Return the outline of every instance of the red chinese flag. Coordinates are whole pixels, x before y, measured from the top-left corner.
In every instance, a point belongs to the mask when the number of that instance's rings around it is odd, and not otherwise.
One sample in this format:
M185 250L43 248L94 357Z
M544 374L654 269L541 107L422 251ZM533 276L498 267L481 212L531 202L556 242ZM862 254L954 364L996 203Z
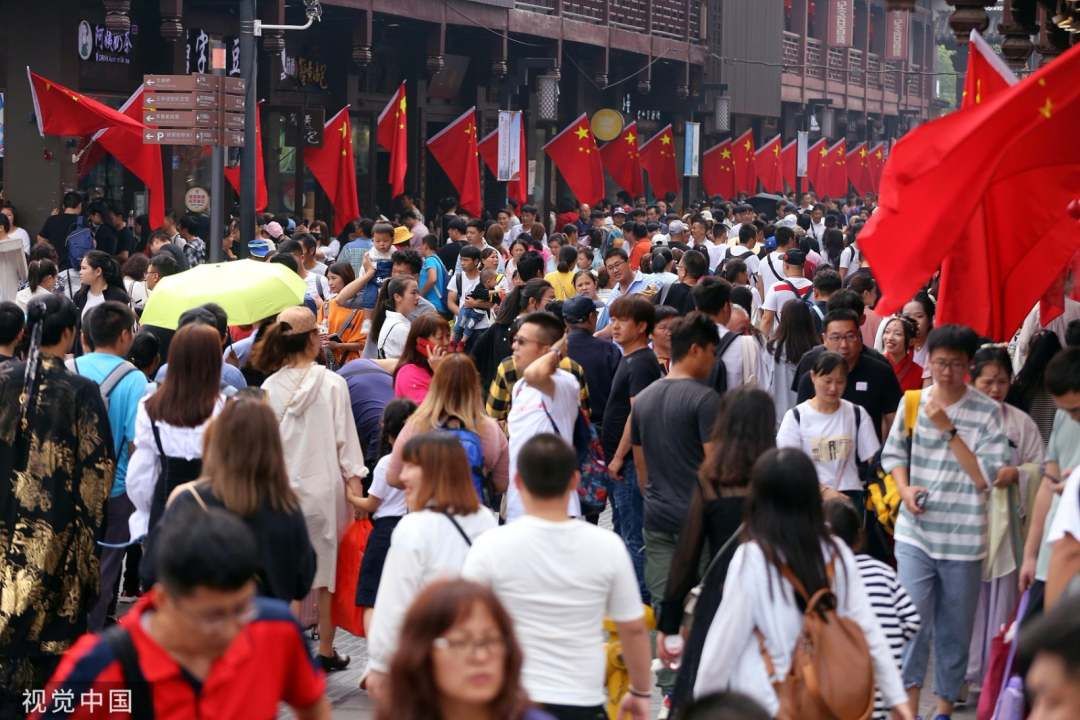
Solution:
M791 141L781 149L780 158L783 180L787 190L794 193L797 183L796 171L797 169L797 152L798 142L797 139Z
M406 85L403 81L378 117L376 136L377 144L390 152L389 183L392 189L392 196L397 197L403 193L407 167L407 120Z
M478 142L478 151L485 164L496 179L498 175L498 131L497 128ZM527 181L525 173L519 172L518 177L507 183L507 196L520 204L525 203L527 194ZM525 129L522 123L519 141L521 162L526 162Z
M879 191L881 177L885 161L885 145L883 142L877 144L870 152L867 159L867 177L871 190L875 193Z
M619 136L599 149L604 167L618 185L634 198L642 196L644 191L636 122L631 122L623 130Z
M1005 90L1017 82L1016 75L993 50L977 31L972 29L969 36L968 60L960 106L962 109L978 105L995 94Z
M677 197L680 192L680 183L676 166L674 137L671 125L668 124L641 146L640 153L641 167L648 173L650 186L655 197L662 198L673 192Z
M99 130L115 127L125 128L140 134L145 129L142 122L109 107L85 95L80 94L34 73L27 66L27 71L38 128L41 135L80 136L90 136Z
M761 183L762 189L768 192L782 192L784 179L781 157L781 136L778 134L764 144L755 154L755 168L757 176Z
M474 216L479 216L483 209L480 181L477 140L477 127L475 119L475 108L473 106L427 141L427 146L459 194L459 206Z
M331 201L334 211L333 232L338 235L346 224L360 216L356 184L356 177L349 109L347 105L324 124L323 143L321 147L308 147L304 149L304 163Z
M937 315L941 322L961 322L998 341L1011 336L1035 302L1053 282L1080 247L1080 226L1067 209L1080 187L1080 146L1071 141L1080 122L1080 47L1074 47L1017 84L978 103L918 127L897 143L884 170L879 207L860 234L860 245L871 264L883 293L877 310L885 315L901 307L930 277L944 259L959 248L968 267L962 294L957 294L955 281L943 276ZM1027 205L1023 214L1016 213L1016 197L1036 197L1038 201Z
M846 168L847 176L856 193L861 196L865 194L868 188L866 168L866 158L868 154L865 142L860 142L854 146L851 150L846 153Z
M260 212L267 207L268 199L261 135L261 101L256 105L255 148L255 170L256 180L255 209ZM225 178L238 194L240 193L240 165L225 168ZM241 153L247 152L247 148L241 148Z
M577 200L581 202L594 203L604 197L604 178L602 161L588 122L587 115L583 113L579 117L544 146L544 151L553 161Z
M149 202L148 217L152 228L161 227L164 219L165 196L161 147L143 143L142 134L125 127L116 127L96 132L83 152L79 166L80 178L107 154L111 155L122 165L143 182L147 189ZM142 101L144 86L140 85L118 111L142 124Z
M757 179L754 161L754 139L752 130L747 130L732 142L732 151L734 159L735 175L735 191L751 194L757 193Z
M704 152L702 156L701 167L702 182L707 194L711 197L720 196L726 200L735 197L735 171L733 155L731 148L732 142L728 139Z
M841 139L830 148L824 162L821 172L825 193L834 199L843 198L848 192L848 183L846 159L846 139Z
M826 138L822 137L814 143L808 148L807 159L807 177L815 192L819 197L827 192L823 183L824 177L822 171L827 167L823 160L828 154L828 142Z

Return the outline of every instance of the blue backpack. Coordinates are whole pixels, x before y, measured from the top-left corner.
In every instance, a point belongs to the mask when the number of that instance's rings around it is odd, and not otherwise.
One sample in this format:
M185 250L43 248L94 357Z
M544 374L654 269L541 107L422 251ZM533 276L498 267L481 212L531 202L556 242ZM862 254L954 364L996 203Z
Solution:
M77 216L74 226L67 236L65 242L69 267L78 270L85 255L95 248L95 242L91 228L87 227L82 216Z
M449 418L440 429L456 436L464 449L470 467L472 479L478 497L483 504L488 500L486 488L486 474L484 470L484 458L481 439L478 434L463 427L461 421L456 418ZM450 425L456 423L456 427Z

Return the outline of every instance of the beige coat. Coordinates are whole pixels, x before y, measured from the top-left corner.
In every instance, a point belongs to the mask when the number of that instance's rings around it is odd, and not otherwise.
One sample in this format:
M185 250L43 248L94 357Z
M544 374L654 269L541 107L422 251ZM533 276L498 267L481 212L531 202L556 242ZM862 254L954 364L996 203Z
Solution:
M363 477L367 474L351 408L347 385L344 379L320 365L313 364L305 368L283 368L269 377L262 386L279 421L290 482L300 501L311 541L317 555L317 566L313 588L325 587L334 592L339 539L353 516L345 498L345 480L351 476Z

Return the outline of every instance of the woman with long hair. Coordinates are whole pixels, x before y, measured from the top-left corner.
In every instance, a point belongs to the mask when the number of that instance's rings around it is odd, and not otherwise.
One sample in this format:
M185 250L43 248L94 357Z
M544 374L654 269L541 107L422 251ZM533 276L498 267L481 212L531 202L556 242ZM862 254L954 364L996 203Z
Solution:
M392 659L386 685L385 699L377 705L376 720L428 720L435 717L450 720L548 720L551 716L530 705L521 683L522 651L515 639L511 618L489 587L464 580L441 580L432 583L418 595L405 616L398 648Z
M396 650L406 610L423 587L438 576L458 575L474 538L498 525L496 516L481 504L474 489L469 460L459 438L448 432L428 432L406 439L404 429L395 444L395 455L401 445L399 479L404 488L408 512L395 527L380 582L368 637L369 662L367 670L368 689L380 700L384 679ZM424 409L422 405L406 426L406 430Z
M146 273L149 267L150 260L144 253L134 253L126 260L121 268L123 286L130 298L131 306L134 311L141 313L148 295L145 279Z
M409 332L410 321L409 316L416 308L420 297L416 280L411 277L392 277L381 286L378 294L370 331L369 338L374 338L377 344L377 355L379 359L396 359L400 356Z
M495 377L499 364L512 353L511 342L517 318L545 308L555 297L555 291L551 283L542 278L533 278L521 286L515 288L504 298L492 323L478 338L470 354L475 360L483 388L488 388Z
M422 403L428 392L435 368L447 355L447 348L450 338L449 327L446 320L436 313L431 312L423 315L412 322L405 344L393 373L394 377L394 396L407 398L418 404Z
M818 479L812 461L800 450L790 448L766 451L753 465L741 544L734 554L726 578L737 591L725 593L706 637L693 693L697 698L719 690L732 690L749 695L775 716L781 705L771 680L785 677L791 666L793 651L803 626L803 613L792 580L797 581L808 599L820 590L832 591L822 602L858 624L866 638L876 684L895 717L909 720L913 717L899 672L871 606L851 550L832 537L825 522ZM767 671L767 662L776 670L772 678Z
M512 289L513 285L512 279L517 269L518 262L524 254L530 250L530 244L524 238L518 237L509 245L509 257L506 262L503 277L498 286L502 292L507 293Z
M112 256L100 250L91 250L83 257L79 270L80 289L75 294L73 300L83 318L91 308L110 300L130 304L130 299L124 288L119 264Z
M15 301L25 313L30 302L34 298L53 293L56 288L58 273L57 265L50 259L32 260L28 266L28 286L17 293L15 297Z
M363 330L363 309L358 302L347 303L338 300L338 295L344 287L355 280L355 275L351 264L347 262L337 262L329 265L326 275L330 291L330 298L319 308L319 323L325 326L328 336L326 342L325 349L335 369L359 357L365 341Z
M822 239L825 259L835 269L839 268L841 255L844 249L844 235L842 231L836 228L830 228L824 232Z
M183 513L193 508L221 507L240 517L253 532L260 557L260 565L256 578L259 595L290 601L301 601L310 590L316 567L316 560L298 498L290 485L277 420L268 403L246 392L229 400L205 432L201 475L198 480L175 487L162 520L167 523L170 514ZM156 537L152 534L145 557L152 559L144 565L143 584L150 587L156 580L152 549Z
M317 567L313 587L318 589L319 641L318 660L325 671L343 670L350 660L337 655L333 647L335 628L331 614L332 595L335 590L338 544L352 514L345 497L346 483L353 494L362 495L362 479L367 473L352 413L349 392L345 379L315 362L321 351L319 329L314 316L307 308L300 306L283 310L252 351L252 362L263 372L271 374L262 385L279 425L291 486L298 496L311 540L317 554Z
M914 361L912 347L918 332L918 327L915 321L905 316L897 315L884 321L882 332L883 353L891 366L902 391L922 389L924 368Z
M485 413L477 370L467 355L451 354L439 362L424 400L403 429L394 447L387 473L388 482L391 486L402 487L400 476L403 465L403 448L412 437L442 429L463 430L478 435L483 457L482 468L496 493L505 492L509 481L509 458L507 437L496 422Z
M744 386L723 396L697 480L684 530L680 534L669 572L664 598L660 606L657 647L662 660L668 663L680 662L681 668L673 696L673 706L689 699L702 645L711 620L721 600L727 568L735 549L731 545L722 556L717 557L724 545L737 531L742 521L752 466L763 453L775 446L775 410L771 397L763 390ZM703 591L695 606L693 624L683 652L669 652L663 640L666 635L678 635L682 624L684 603L696 581L706 547L715 561L703 581Z
M573 283L574 274L578 257L578 249L572 245L566 244L559 248L555 270L546 274L545 279L554 287L556 300L564 301L576 295L576 290Z
M766 344L766 352L761 354L764 377L763 387L767 388L774 399L776 417L781 418L796 403L797 395L791 388L798 364L807 351L819 344L821 335L816 329L811 311L806 304L798 300L789 300L783 307L778 326L773 336Z
M915 323L915 333L911 341L912 361L923 369L923 386L928 385L930 376L929 359L929 354L926 342L930 332L934 328L935 302L925 290L921 290L901 308L901 315L908 318ZM884 352L884 337L885 322L879 326L878 334L875 339L874 348Z
M970 645L967 681L980 685L990 657L991 644L999 628L1009 622L1018 598L1018 576L1023 553L1024 523L1021 514L1022 508L1032 508L1042 473L1045 450L1037 424L1027 413L1005 401L1012 382L1012 361L1004 346L988 345L979 349L972 358L971 385L998 403L1001 408L1011 456L1008 464L998 470L987 499L988 532L990 552L983 562L983 576Z
M180 328L170 342L168 353L169 370L159 388L140 402L136 417L135 440L126 476L127 493L136 509L129 523L132 539L138 539L154 528L162 515L167 499L175 487L198 478L202 470L203 437L210 420L221 411L226 398L220 391L222 358L220 336L214 327L198 323L193 323Z
M27 267L26 256L21 239L9 235L10 221L6 214L0 212L0 300L13 302L20 286L27 278Z
M1045 330L1033 335L1025 363L1017 374L1009 395L1010 401L1030 415L1038 427L1045 446L1048 442L1053 428L1056 406L1044 384L1045 371L1049 362L1061 349L1061 344L1055 332Z
M32 300L28 306L26 332L30 342L26 361L11 360L0 364L0 459L4 488L0 495L0 537L5 538L0 563L3 580L4 605L0 620L0 717L12 718L25 716L25 699L32 690L43 688L67 649L86 631L87 616L98 594L99 574L96 540L100 539L115 471L114 447L109 432L109 419L97 383L67 370L64 361L75 337L78 311L65 296L49 295Z

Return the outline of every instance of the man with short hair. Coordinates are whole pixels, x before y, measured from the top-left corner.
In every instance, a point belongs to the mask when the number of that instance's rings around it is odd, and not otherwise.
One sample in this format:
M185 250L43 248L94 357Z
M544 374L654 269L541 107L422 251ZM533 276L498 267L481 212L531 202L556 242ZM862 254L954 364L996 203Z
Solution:
M438 255L449 272L450 268L460 269L459 255L460 251L466 244L466 235L467 229L466 220L455 217L446 224L448 237L447 241L438 251Z
M752 224L756 216L753 206L743 203L735 206L733 215L735 223L728 231L728 244L733 245L735 240L741 236L739 234L742 226Z
M757 243L758 232L754 224L743 224L740 229L738 235L738 244L733 246L721 246L720 260L714 267L719 273L719 268L725 263L735 260L742 260L746 265L749 276L749 281L757 288L760 295L764 295L765 288L761 263L754 249Z
M811 314L815 324L815 329L819 334L823 329L823 322L825 315L828 311L828 300L841 289L841 279L838 273L830 267L824 267L814 273L812 282L814 299Z
M823 348L815 353L814 357L825 351L838 352L849 368L843 398L866 409L873 421L880 438L886 437L893 420L893 414L902 397L902 392L891 367L864 351L861 335L858 330L858 318L853 310L837 309L827 313L823 321ZM801 376L797 376L797 402L801 403L813 397L815 393L809 370L811 362Z
M25 312L15 303L3 300L0 304L0 363L14 359L16 350L23 336L26 322Z
M81 698L93 693L109 702L121 690L131 702L129 717L274 717L281 702L288 704L300 720L329 720L331 713L324 674L316 668L298 623L284 601L257 596L256 578L260 568L258 547L250 529L236 516L220 508L192 508L162 522L155 554L158 581L120 621L118 626L101 634L86 634L68 650L45 690L41 706L31 709L32 719L47 717L93 718L102 715L87 702L69 703L75 712L62 711L63 696Z
M785 304L792 300L803 301L811 294L813 286L812 281L805 278L803 274L803 266L805 262L805 255L801 250L787 249L783 256L783 269L785 277L778 282L765 284L766 290L761 308L762 312L758 327L765 337L772 337L774 323L778 324Z
M368 218L363 218L358 221L351 223L348 227L350 228L349 239L341 248L337 257L337 262L348 262L352 267L356 276L360 278L363 274L363 266L364 256L372 247L372 235L375 222Z
M708 379L708 385L722 395L747 384L756 385L763 382L761 357L762 349L754 337L729 330L733 312L731 297L733 286L722 278L707 277L702 279L692 291L696 307L716 325L719 337L715 355L715 363Z
M699 245L699 249L686 250L676 267L678 282L667 285L661 290L657 305L667 305L673 307L684 315L695 309L692 290L708 272L708 261L704 252L705 248Z
M902 502L894 532L898 577L918 610L923 625L905 649L902 674L911 707L919 707L920 689L924 681L932 635L937 702L936 717L950 717L965 677L970 643L980 591L983 562L987 554L987 496L1000 468L1008 463L1010 452L999 405L965 383L979 340L972 329L956 325L944 325L934 329L926 339L934 385L921 393L913 435L905 428L904 406L900 403L880 457L883 470L893 474ZM859 338L855 321L849 318L845 332Z
M411 232L410 246L415 250L419 250L424 237L430 234L430 231L421 218L419 211L414 208L404 210L401 216L402 224Z
M705 384L714 365L719 335L715 325L704 313L692 312L688 316L676 318L671 325L671 364L667 375L636 395L630 419L632 450L639 488L643 495L643 534L645 549L645 579L658 616L681 529L686 525L700 466L712 444L710 440L721 397ZM666 669L658 673L657 681L664 694L669 694L675 686L675 673Z
M422 298L430 302L436 311L441 315L448 318L449 314L446 304L446 270L438 256L438 240L436 236L429 234L423 238L419 247L419 253L422 260L420 272L418 279L419 286L418 290Z
M590 418L598 432L603 425L605 410L610 392L612 380L622 356L619 350L611 341L594 337L598 309L604 306L587 297L579 295L564 302L562 307L563 319L568 329L566 348L567 356L582 366L590 395Z
M604 265L613 284L615 297L644 294L650 297L655 293L655 288L639 270L634 270L631 265L630 258L625 250L621 248L609 248L604 257ZM610 320L610 305L601 311L598 320L597 327L598 331L605 331ZM603 336L610 336L610 332L606 331Z
M613 482L612 501L618 525L615 529L625 542L633 560L643 598L649 597L644 574L644 541L642 535L643 500L637 481L636 469L632 453L630 415L637 395L663 375L654 351L648 346L655 319L655 306L647 299L639 295L626 295L616 299L609 307L612 339L621 347L623 355L613 377L600 438Z
M760 262L760 273L762 280L763 298L769 289L782 282L788 276L783 267L786 253L790 250L799 250L795 241L795 232L789 227L777 227L774 231L774 238L776 242L776 249L766 255ZM799 272L802 274L802 267Z
M824 219L825 211L824 205L820 203L815 203L810 212L810 221L807 233L818 252L823 252L823 238L827 226Z
M481 253L480 249L472 245L467 245L460 250L458 261L458 270L451 275L447 283L447 306L452 315L457 317L462 306L474 309L488 311L494 304L490 301L483 301L474 299L469 296L480 283L480 271ZM490 318L486 316L476 324L475 330L483 330L490 326Z
M279 254L289 254L296 260L298 268L297 273L305 283L307 295L316 301L317 306L320 306L330 298L330 292L327 278L307 269L305 262L305 252L303 244L299 238L287 238L278 244L277 250Z
M151 293L161 279L178 273L181 271L174 257L170 253L162 252L151 258L146 274L146 282L147 296Z
M87 625L89 631L96 632L104 628L109 610L114 604L126 547L130 542L128 520L134 508L126 493L126 473L135 438L136 415L141 398L145 395L148 383L145 375L126 359L134 338L132 329L136 323L135 315L127 305L116 301L107 301L88 312L83 331L89 335L94 351L73 359L71 363L75 372L99 384L106 406L117 462L110 495L105 508L105 521L99 563L101 580L98 598L90 610Z
M152 259L161 254L165 254L173 259L179 272L189 269L186 257L180 248L172 241L168 231L158 229L152 233L148 243L150 254Z
M651 689L649 640L633 569L626 550L613 533L588 523L572 521L565 516L566 503L575 501L579 479L576 454L562 433L543 432L533 435L518 448L511 486L516 489L526 514L516 521L476 538L461 570L465 578L490 585L514 620L515 635L523 650L522 684L529 697L558 718L606 718L604 683L605 634L602 628L606 617L615 623L631 685L621 702L620 716L643 720L649 712ZM536 381L555 371L556 350L534 361Z
M206 262L207 258L207 250L205 242L198 235L198 224L195 218L190 215L185 215L180 220L178 226L180 236L183 240L181 247L190 268Z
M520 223L511 227L509 232L505 237L504 244L508 247L523 233L529 238L533 224L537 222L538 211L535 206L526 204L521 206L520 211Z
M512 341L514 366L521 372L521 379L514 384L511 393L513 403L507 416L507 431L509 446L509 469L511 477L516 477L518 456L524 444L532 437L545 433L555 433L569 443L573 443L573 430L578 415L580 386L577 379L570 373L558 367L565 354L564 327L557 317L541 310L525 316ZM506 518L509 523L521 516L524 510L517 483L512 483L508 489L506 499ZM581 516L581 508L577 493L572 493L565 506L565 515L571 517Z
M67 253L66 240L82 213L82 195L75 191L68 191L63 194L61 212L49 216L44 223L36 238L37 243L50 243L56 251L59 259L59 270L65 270L70 267Z

